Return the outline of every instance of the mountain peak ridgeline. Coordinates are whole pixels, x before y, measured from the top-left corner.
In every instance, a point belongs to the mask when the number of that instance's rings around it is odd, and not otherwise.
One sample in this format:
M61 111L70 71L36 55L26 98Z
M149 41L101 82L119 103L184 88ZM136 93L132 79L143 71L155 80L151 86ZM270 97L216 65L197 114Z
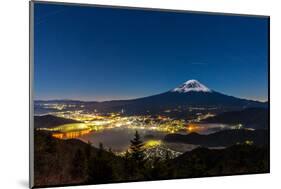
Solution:
M190 80L189 80L185 82L181 85L180 86L175 88L170 91L174 92L185 93L193 91L194 92L212 92L212 90L211 90L207 87L198 81L196 80L192 79Z

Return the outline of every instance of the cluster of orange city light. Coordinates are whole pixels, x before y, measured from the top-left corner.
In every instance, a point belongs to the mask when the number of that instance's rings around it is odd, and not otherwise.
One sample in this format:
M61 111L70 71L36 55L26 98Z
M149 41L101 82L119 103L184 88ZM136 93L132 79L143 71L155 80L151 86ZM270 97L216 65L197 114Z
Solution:
M187 125L187 130L189 133L198 131L200 128L195 124L191 123Z
M89 133L92 131L90 130L84 130L80 131L69 132L61 133L54 133L51 135L55 138L62 139L69 139L76 138Z

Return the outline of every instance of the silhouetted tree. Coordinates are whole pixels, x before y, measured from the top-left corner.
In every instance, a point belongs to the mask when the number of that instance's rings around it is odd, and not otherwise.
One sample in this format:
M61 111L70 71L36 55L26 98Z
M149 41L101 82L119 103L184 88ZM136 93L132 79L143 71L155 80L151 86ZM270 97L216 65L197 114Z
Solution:
M128 150L126 150L124 157L125 160L129 160L130 156L130 154Z
M138 131L137 130L133 139L132 141L131 139L130 152L131 150L131 155L132 159L136 161L138 165L141 165L144 161L145 156L143 147L144 145L143 141L140 138L140 134L139 136Z
M111 148L109 148L108 151L110 154L114 155L114 154Z
M165 160L167 161L171 159L171 154L167 149L165 156Z
M98 156L101 157L104 152L104 148L102 143L99 143Z
M131 158L131 155L127 149L124 156L124 174L126 178L126 179L130 179L133 178L134 175L133 175L135 168L136 170L135 165Z
M85 155L87 159L88 160L89 160L91 155L92 144L89 140L85 149Z
M79 178L84 177L84 176L86 172L86 159L85 155L80 148L76 152L72 161L72 165L71 174L72 179L76 179Z
M110 181L113 179L114 175L113 170L114 172L112 165L111 160L106 153L109 153L105 151L102 143L100 143L99 146L99 148L96 156L91 157L88 163L88 172L87 170L88 179L87 179L89 183L105 183Z
M51 153L55 153L57 150L56 140L52 140L54 139L50 136L47 136L46 139L46 144L45 142L46 148L46 152Z
M146 162L144 150L144 144L140 137L139 133L136 130L136 132L133 139L130 141L131 143L129 150L130 154L129 162L130 169L129 169L131 173L131 178L136 179L143 179L146 177L145 175L147 171L146 170L145 164Z

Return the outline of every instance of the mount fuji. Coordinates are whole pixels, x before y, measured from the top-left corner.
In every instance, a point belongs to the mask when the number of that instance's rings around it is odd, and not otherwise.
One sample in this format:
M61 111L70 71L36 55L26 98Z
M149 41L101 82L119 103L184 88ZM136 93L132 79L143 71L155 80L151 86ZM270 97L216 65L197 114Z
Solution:
M215 91L215 90L210 89L198 81L193 79L185 82L181 85L175 88L163 93L141 98L134 99L128 100L119 100L107 101L95 103L95 107L100 110L111 111L117 111L122 109L129 113L160 112L169 109L174 109L180 107L186 110L190 107L211 108L218 109L222 111L235 110L241 110L246 108L255 107L267 107L267 103L256 101L238 98L233 96L226 95Z
M121 111L127 114L131 114L135 115L142 114L157 114L165 112L172 112L168 114L180 114L184 117L188 114L194 114L199 113L204 111L209 112L219 113L221 112L243 110L247 108L267 108L269 102L262 102L251 100L244 99L231 96L221 93L209 88L203 84L196 80L192 79L185 82L177 87L162 93L150 96L140 98L125 100L116 100L99 102L93 101L89 102L85 101L69 101L57 100L53 102L58 103L68 103L72 104L83 105L85 110L88 111L98 110L100 112L119 112ZM36 102L40 104L40 100Z
M174 92L184 93L192 91L199 92L212 92L211 90L204 85L199 82L199 81L192 79L193 80L189 80L184 83L180 86L176 88L175 88L171 91Z

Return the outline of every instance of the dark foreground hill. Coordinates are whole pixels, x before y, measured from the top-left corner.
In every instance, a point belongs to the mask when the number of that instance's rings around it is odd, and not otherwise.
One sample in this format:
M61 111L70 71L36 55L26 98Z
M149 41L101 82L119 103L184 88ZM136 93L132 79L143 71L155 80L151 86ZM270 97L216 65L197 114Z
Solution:
M243 124L245 127L259 129L268 129L268 109L266 108L248 108L241 111L237 111L225 112L213 117L210 117L202 121L212 123L216 123L235 124Z
M57 126L64 124L73 123L77 123L79 122L74 120L62 118L51 115L45 115L43 116L34 116L34 128L49 128Z
M177 158L174 159L169 162L170 166L175 178L195 177L224 175L243 174L264 173L269 172L269 153L268 149L250 145L237 145L229 147L223 150L211 150L204 148L198 148L190 152L187 152Z
M54 138L47 132L41 131L35 131L34 146L34 184L36 187L43 186L50 186L70 184L80 184L89 182L89 177L88 170L92 168L91 177L91 183L102 183L106 181L118 180L117 175L123 178L124 168L120 165L124 165L122 158L118 157L113 154L102 149L95 148L88 144L76 139L62 140Z
M201 135L197 133L191 133L186 135L178 134L169 134L165 136L164 140L167 142L177 142L191 144L199 145L207 147L229 146L237 144L250 143L252 143L259 146L267 146L268 144L268 131L266 130L254 130L256 131L240 129L235 129L233 130L226 130L207 135Z
M152 158L148 160L141 160L142 164L139 164L140 160L129 156L120 157L115 155L111 152L104 149L101 144L99 149L75 139L67 140L63 140L52 138L48 133L40 131L35 131L34 168L34 181L35 187L69 185L106 183L115 182L138 181L166 179L187 178L207 176L236 174L255 173L265 173L269 171L268 158L268 149L264 147L260 147L253 145L237 145L221 150L212 150L204 148L200 148L184 154L174 159L170 159L168 156L163 160Z

